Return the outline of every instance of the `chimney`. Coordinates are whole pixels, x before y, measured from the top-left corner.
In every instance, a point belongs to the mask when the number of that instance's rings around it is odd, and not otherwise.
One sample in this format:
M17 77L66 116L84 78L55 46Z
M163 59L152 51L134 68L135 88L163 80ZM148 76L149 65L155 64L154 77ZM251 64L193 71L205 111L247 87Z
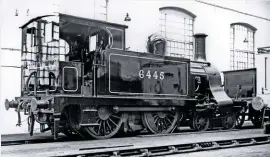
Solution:
M194 35L195 39L195 52L194 59L195 61L206 62L206 58L205 45L205 40L208 35L200 33L198 34L196 34Z

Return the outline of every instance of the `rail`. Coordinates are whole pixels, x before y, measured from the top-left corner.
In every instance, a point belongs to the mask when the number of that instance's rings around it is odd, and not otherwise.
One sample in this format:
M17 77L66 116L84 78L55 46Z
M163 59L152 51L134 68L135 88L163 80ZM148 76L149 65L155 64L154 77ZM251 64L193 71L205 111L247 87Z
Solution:
M59 137L56 141L55 139L54 141L53 136L48 136L41 138L33 136L25 139L15 140L4 140L4 142L2 137L1 146L21 145L28 144L48 143L55 142L62 142L75 141L82 140L81 138L77 137L71 138L64 136ZM138 137L151 137L168 136L181 135L196 134L209 133L222 132L226 132L239 131L239 129L223 130L216 129L216 130L201 131L199 132L195 131L191 130L193 131L180 132L168 134L155 134L143 133L139 135L136 136Z

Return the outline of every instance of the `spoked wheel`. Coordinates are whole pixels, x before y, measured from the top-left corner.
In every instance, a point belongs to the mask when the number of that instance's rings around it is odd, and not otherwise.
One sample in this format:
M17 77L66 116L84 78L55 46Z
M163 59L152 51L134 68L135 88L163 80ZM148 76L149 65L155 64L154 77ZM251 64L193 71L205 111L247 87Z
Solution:
M142 118L143 122L145 126L151 133L156 134L166 134L172 132L175 127L177 122L179 119L179 112L175 111L177 112L147 112L143 113Z
M193 121L193 128L197 131L204 131L208 129L209 128L210 120L209 116L208 116L205 114L200 113L196 113L194 116Z
M123 122L123 119L121 113L114 113L112 108L106 107L100 107L96 113L95 112L94 118L97 125L83 127L84 130L93 137L97 139L102 139L109 138L117 134L119 131Z
M236 123L235 128L241 128L244 123L245 119L245 112L241 112L237 114L236 119Z
M260 116L253 116L251 119L251 121L253 124L255 128L260 128L262 124L262 117Z
M236 123L236 117L235 113L230 114L226 115L223 119L222 117L222 125L223 129L233 129L235 127Z

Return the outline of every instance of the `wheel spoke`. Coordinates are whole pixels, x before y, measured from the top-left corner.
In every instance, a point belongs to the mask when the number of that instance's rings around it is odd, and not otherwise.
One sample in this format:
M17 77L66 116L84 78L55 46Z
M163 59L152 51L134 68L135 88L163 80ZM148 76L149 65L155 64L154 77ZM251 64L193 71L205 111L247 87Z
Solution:
M157 117L154 121L154 124L156 124L156 122L161 118Z
M120 119L122 118L115 115L110 115L113 117L119 119Z
M106 130L105 121L103 121L103 127L104 135L106 135Z
M175 117L175 116L169 113L166 115L169 116L173 118Z
M158 116L157 114L152 114L154 119L159 117Z
M111 126L110 125L107 119L106 122L106 123L108 127L110 132L112 132Z
M159 126L159 131L162 132L163 130L162 119L160 118L158 122Z
M167 123L165 118L162 119L162 120L164 124L164 125L167 129L169 125L167 124L169 123Z
M167 120L171 125L172 123L167 116L166 118L165 116L165 120Z
M101 120L101 123L99 125L97 134L100 135L101 128L102 122Z
M117 125L113 120L109 118L110 122L111 121L116 127Z

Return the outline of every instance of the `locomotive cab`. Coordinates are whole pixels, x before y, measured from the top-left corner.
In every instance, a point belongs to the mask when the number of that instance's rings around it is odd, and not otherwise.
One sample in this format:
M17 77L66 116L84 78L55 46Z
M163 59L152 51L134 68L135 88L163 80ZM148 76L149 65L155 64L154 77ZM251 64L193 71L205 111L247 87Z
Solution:
M123 50L125 46L124 34L127 26L110 23L96 20L92 20L70 16L70 15L59 14L59 16L44 16L33 19L21 27L22 29L22 45L23 49L22 54L22 62L23 66L22 73L22 95L41 94L46 92L55 93L67 93L81 94L83 91L85 96L90 96L94 94L94 89L91 87L94 81L94 77L97 72L98 66L102 66L103 52L107 49L112 49Z

